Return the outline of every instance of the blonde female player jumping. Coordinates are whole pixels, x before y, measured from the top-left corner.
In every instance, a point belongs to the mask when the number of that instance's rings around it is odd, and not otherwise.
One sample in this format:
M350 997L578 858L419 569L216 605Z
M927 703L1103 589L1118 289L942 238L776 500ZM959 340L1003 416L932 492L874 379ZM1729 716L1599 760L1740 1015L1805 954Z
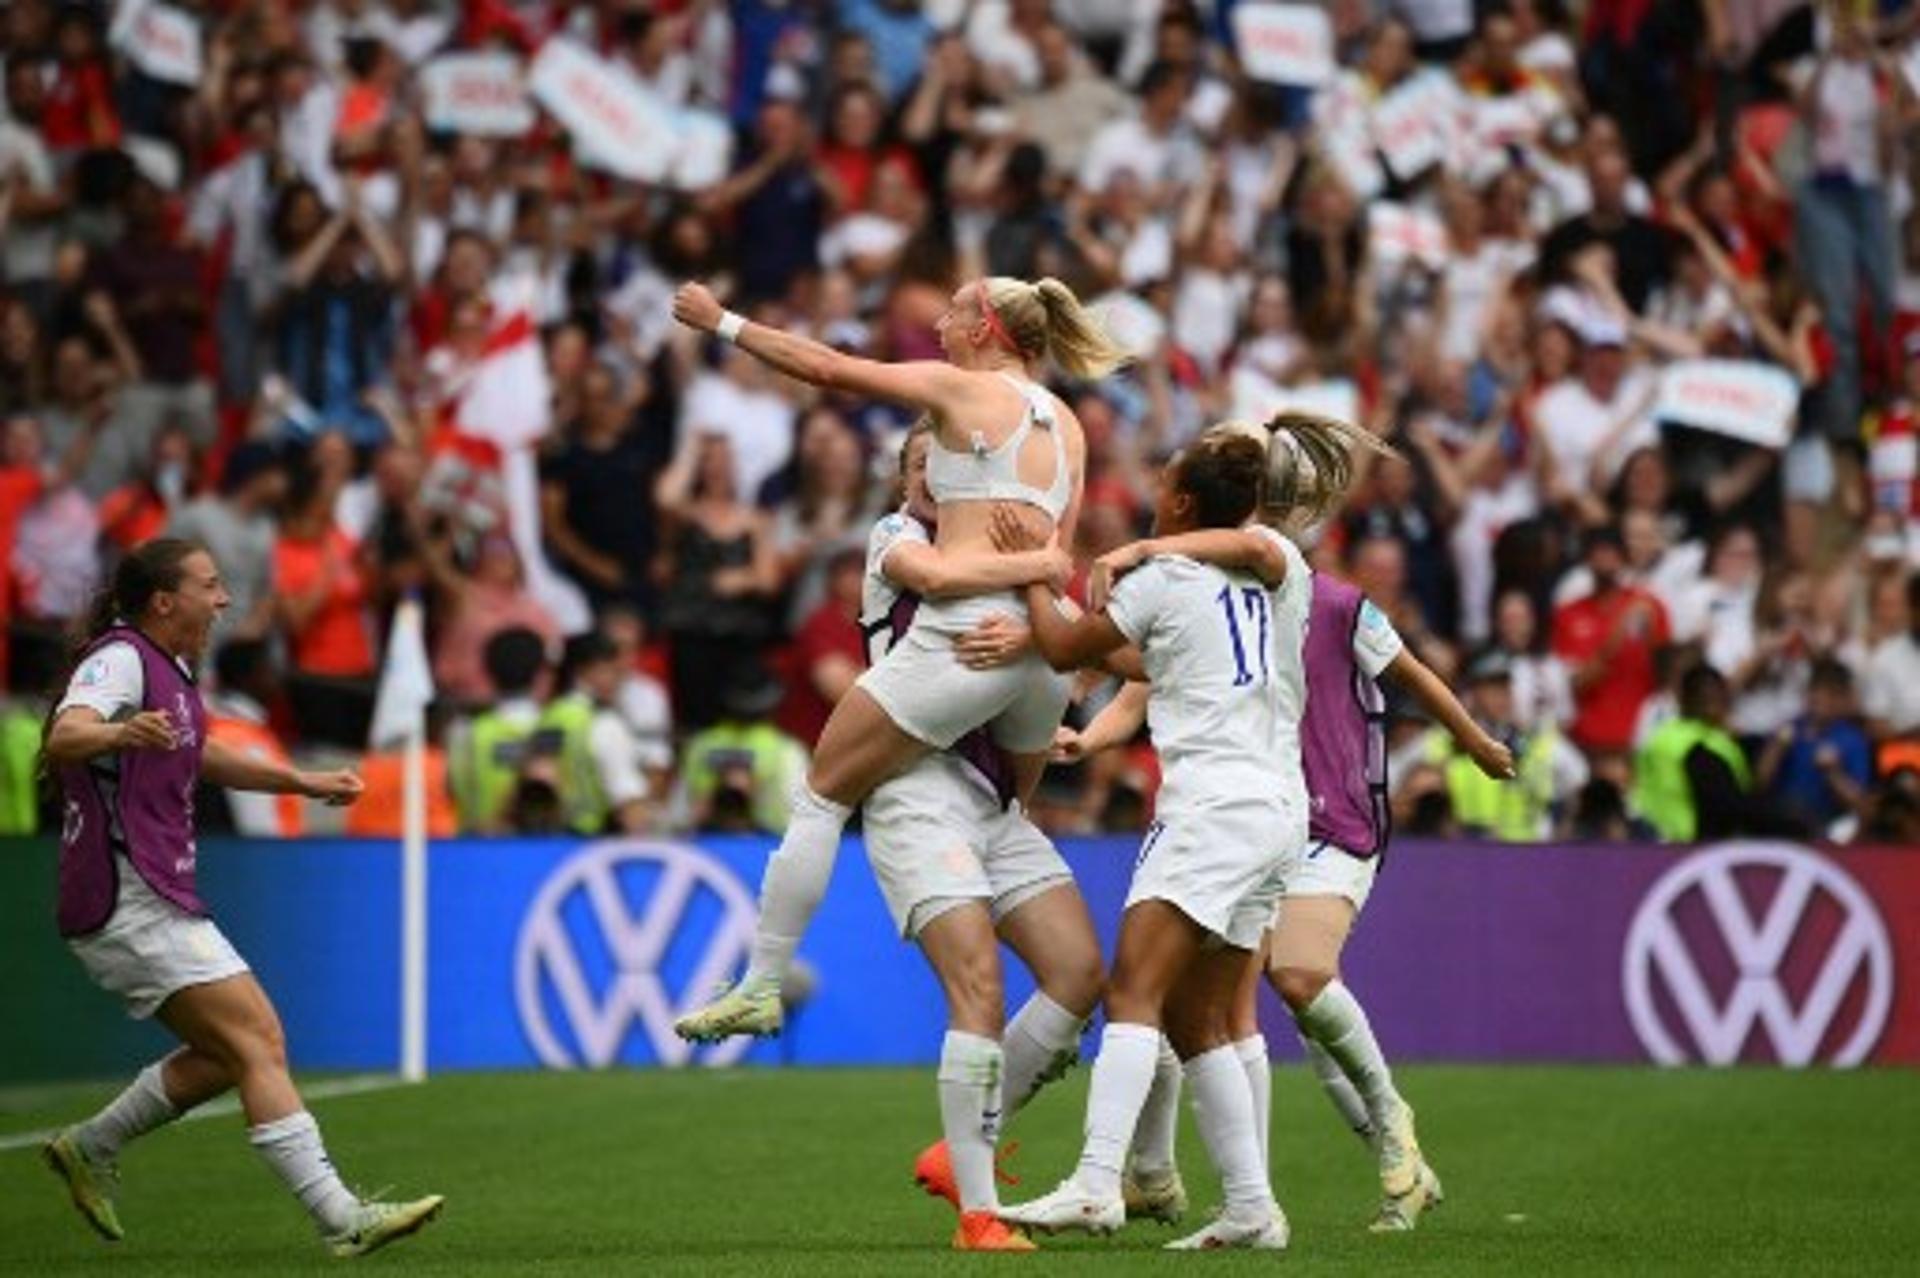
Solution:
M955 293L938 329L947 360L893 364L857 358L725 311L705 286L688 283L674 297L678 321L731 342L782 372L811 384L918 407L935 422L927 469L928 486L940 510L935 544L942 553L992 552L991 513L1006 502L1059 544L1070 544L1084 480L1085 442L1076 416L1034 380L1047 358L1071 374L1090 378L1107 372L1126 358L1062 283L994 278L969 282ZM761 914L745 975L732 989L675 1025L690 1040L778 1032L781 1022L780 981L824 891L850 810L887 778L982 726L1013 759L1016 795L1027 796L1040 775L1067 699L1067 683L1036 656L996 669L968 669L955 658L952 643L986 615L1018 606L1014 590L1004 589L959 598L930 600L917 611L910 630L834 707L761 888ZM997 1049L949 1063L954 1072L999 1071Z
M148 1067L95 1117L59 1133L42 1151L88 1224L108 1242L124 1237L113 1197L115 1159L122 1146L230 1089L237 1089L252 1145L304 1206L335 1256L361 1255L414 1232L438 1214L444 1201L438 1194L403 1203L363 1201L343 1184L291 1079L277 1012L246 964L204 910L197 893L192 796L199 779L235 789L299 795L335 804L352 803L363 787L353 772L303 772L255 759L208 739L206 713L192 672L229 597L211 554L195 542L158 538L123 558L98 604L64 696L54 711L44 752L64 801L58 904L58 927L94 983L123 999L133 1017L157 1017L184 1045Z
M1298 724L1306 693L1300 659L1311 574L1291 542L1264 529L1240 534L1254 544L1255 572L1230 571L1178 556L1152 557L1117 584L1102 608L1067 622L1043 587L1027 590L1034 642L1062 670L1088 664L1131 644L1137 648L1151 687L1148 712L1165 773L1156 816L1143 843L1121 925L1106 1002L1107 1023L1092 1077L1084 1149L1074 1173L1049 1195L1002 1211L1003 1220L1037 1229L1112 1232L1124 1223L1122 1167L1159 1060L1163 1026L1194 1091L1202 1136L1226 1192L1223 1213L1172 1249L1283 1249L1289 1240L1286 1220L1274 1198L1254 1132L1253 1097L1231 1041L1234 992L1307 839L1306 787L1298 775ZM1240 433L1215 428L1170 461L1161 476L1155 515L1156 534L1240 529L1260 505L1269 466L1269 446Z
M1363 1009L1339 977L1340 952L1370 892L1390 835L1385 770L1384 705L1376 680L1388 677L1447 729L1490 777L1512 777L1512 753L1475 723L1439 677L1407 649L1390 622L1354 585L1316 573L1304 651L1309 713L1301 720L1302 761L1311 804L1309 845L1299 869L1289 880L1258 965L1249 965L1236 998L1234 1041L1252 1088L1263 1161L1267 1151L1271 1079L1267 1044L1259 1029L1255 1002L1261 969L1294 1017L1308 1059L1336 1109L1377 1154L1383 1199L1372 1226L1377 1231L1411 1230L1424 1209L1441 1200L1441 1182L1420 1153L1410 1108L1400 1096ZM1179 1182L1172 1155L1178 1087L1157 1089L1142 1129L1158 1138L1136 1143L1128 1171L1130 1195L1148 1200L1169 1196ZM1243 540L1201 532L1122 548L1095 565L1096 587L1155 553L1176 553L1226 568L1245 567L1251 559ZM1061 731L1057 756L1073 761L1130 740L1145 720L1149 689L1130 683L1083 732ZM1283 479L1274 489L1287 527L1301 528L1310 508L1288 500ZM1265 428L1287 433L1307 416L1283 413ZM1297 451L1313 466L1313 443Z

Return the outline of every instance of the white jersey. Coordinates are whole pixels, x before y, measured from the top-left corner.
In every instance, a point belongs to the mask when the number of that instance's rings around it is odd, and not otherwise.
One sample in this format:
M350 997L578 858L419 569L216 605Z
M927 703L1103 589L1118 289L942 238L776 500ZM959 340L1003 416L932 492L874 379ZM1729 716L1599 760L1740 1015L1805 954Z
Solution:
M932 545L932 535L926 525L903 509L889 514L877 521L870 533L862 593L861 627L869 665L877 665L893 645L895 637L892 627L894 610L906 592L884 573L886 557L896 546L907 543Z
M1284 583L1272 591L1255 578L1177 556L1156 557L1119 580L1106 612L1126 638L1140 648L1151 690L1147 719L1165 771L1158 811L1171 815L1270 798L1305 810L1298 727L1307 699L1302 649L1311 596L1311 573L1297 547L1279 534L1261 529L1282 547L1288 564ZM1282 784L1275 786L1274 760L1281 760Z

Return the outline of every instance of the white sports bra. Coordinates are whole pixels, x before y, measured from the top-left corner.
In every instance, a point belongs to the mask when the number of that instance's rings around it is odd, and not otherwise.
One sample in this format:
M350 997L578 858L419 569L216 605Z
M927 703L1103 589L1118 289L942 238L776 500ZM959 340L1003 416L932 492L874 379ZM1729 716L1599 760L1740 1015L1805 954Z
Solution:
M1057 429L1054 403L1047 391L1002 371L1001 376L1021 394L1026 404L1021 423L998 448L989 448L981 432L973 432L971 450L957 451L944 447L935 434L928 455L927 480L930 493L938 503L967 500L1013 500L1037 506L1058 523L1070 501L1072 488L1068 453ZM1018 478L1020 448L1036 425L1046 430L1055 444L1056 472L1052 483L1043 490Z

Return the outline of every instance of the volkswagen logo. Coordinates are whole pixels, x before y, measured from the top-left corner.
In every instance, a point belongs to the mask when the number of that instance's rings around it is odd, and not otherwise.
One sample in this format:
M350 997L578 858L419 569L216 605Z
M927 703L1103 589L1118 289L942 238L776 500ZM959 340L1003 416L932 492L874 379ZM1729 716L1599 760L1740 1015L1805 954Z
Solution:
M750 1038L734 1038L701 1051L675 1036L672 1023L731 975L749 949L756 916L754 900L742 882L718 860L686 844L643 841L611 841L592 844L563 861L540 888L522 922L516 947L515 990L520 1021L542 1063L554 1068L602 1067L615 1063L632 1030L643 1032L655 1058L666 1065L735 1063L752 1045ZM672 991L665 968L671 950L682 967L691 955L691 968ZM713 914L717 903L717 921L697 935L684 934L688 923ZM651 886L636 900L632 888L644 880Z
M1892 954L1888 931L1872 899L1836 862L1803 848L1782 844L1740 842L1689 853L1652 886L1630 922L1623 957L1623 991L1631 1023L1643 1046L1659 1064L1736 1064L1752 1039L1781 1064L1798 1067L1822 1060L1836 1066L1855 1066L1867 1058L1885 1028L1893 996Z

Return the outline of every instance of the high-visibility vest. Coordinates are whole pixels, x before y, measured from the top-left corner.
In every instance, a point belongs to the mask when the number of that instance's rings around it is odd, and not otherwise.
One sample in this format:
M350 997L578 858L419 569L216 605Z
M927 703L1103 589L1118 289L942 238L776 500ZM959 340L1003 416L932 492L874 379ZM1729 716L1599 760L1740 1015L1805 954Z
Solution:
M282 766L291 766L291 762L283 746L268 726L244 718L210 712L207 731L209 740L218 742L239 754ZM274 797L275 826L274 837L287 838L299 837L305 832L303 802L299 795L281 794Z
M1429 757L1442 767L1454 818L1463 828L1503 842L1538 842L1549 835L1550 813L1555 796L1554 764L1561 738L1553 726L1545 725L1528 736L1515 755L1516 778L1506 781L1487 776L1469 755L1460 750L1446 731L1436 728L1428 748Z
M1697 803L1686 774L1686 758L1696 746L1704 746L1727 764L1742 791L1751 790L1751 773L1744 753L1731 735L1700 720L1682 718L1669 721L1654 732L1635 759L1634 804L1665 842L1692 842L1699 828Z
M538 722L504 714L496 709L485 712L470 719L459 757L453 760L453 792L462 827L468 831L497 829L512 798L521 765Z
M585 693L576 692L553 701L540 716L542 734L557 734L560 742L562 808L567 826L578 834L595 835L604 831L611 810L591 748L592 725L599 709Z
M682 756L683 783L690 799L697 805L705 802L717 788L719 773L716 761L727 756L747 756L754 779L753 817L756 827L775 834L785 829L790 813L791 794L795 785L805 774L808 758L805 747L770 723L739 724L722 721L698 733L688 741Z
M41 721L39 716L18 707L0 710L0 835L31 835L37 830L40 787L38 772L41 741Z

